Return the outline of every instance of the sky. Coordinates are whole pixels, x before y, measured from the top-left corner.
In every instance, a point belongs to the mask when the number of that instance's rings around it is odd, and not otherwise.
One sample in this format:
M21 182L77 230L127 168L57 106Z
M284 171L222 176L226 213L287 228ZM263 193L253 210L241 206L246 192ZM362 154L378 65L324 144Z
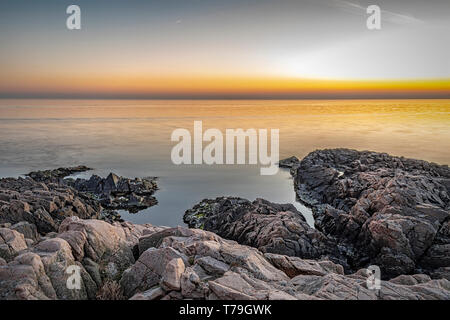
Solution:
M0 98L450 98L450 0L374 0L366 1L348 0L158 0L42 0L36 1L14 0L0 0ZM81 30L68 30L66 26L66 7L76 3L81 9ZM381 30L368 30L366 26L366 7L376 3L381 9Z

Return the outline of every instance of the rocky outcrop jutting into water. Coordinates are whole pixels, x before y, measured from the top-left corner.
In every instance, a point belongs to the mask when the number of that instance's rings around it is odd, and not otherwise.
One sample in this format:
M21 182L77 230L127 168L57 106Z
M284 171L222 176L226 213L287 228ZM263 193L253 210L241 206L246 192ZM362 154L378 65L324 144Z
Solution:
M215 233L225 238L234 240L240 243L258 248L260 251L312 259L316 259L326 255L334 246L322 233L310 227L301 213L291 204L275 204L263 199L257 199L252 202L245 199L234 197L222 197L212 200L205 199L184 213L184 220L190 227L204 229Z
M424 161L391 156L387 154L365 151L361 152L347 149L316 150L300 161L293 159L280 164L290 167L294 177L296 192L299 200L313 207L316 228L328 236L335 237L341 245L348 248L349 264L357 268L369 264L379 264L385 277L389 277L416 272L450 276L450 168Z
M114 216L110 210L125 209L131 212L136 212L156 204L157 202L153 195L157 189L156 178L138 178L132 179L120 177L111 172L106 179L93 174L90 180L66 178L67 175L82 172L90 169L84 166L70 168L61 168L53 170L37 171L29 173L26 178L6 178L0 179L0 223L9 223L13 224L23 221L27 221L36 227L40 234L57 231L59 225L66 217L77 216L84 219L105 216L109 217Z
M153 195L157 189L156 178L151 177L145 178L136 178L132 179L120 177L111 172L106 178L102 178L97 175L92 175L89 180L83 179L66 179L65 182L80 192L94 195L104 208L111 210L125 209L132 213L136 213L141 210L157 204L157 200Z

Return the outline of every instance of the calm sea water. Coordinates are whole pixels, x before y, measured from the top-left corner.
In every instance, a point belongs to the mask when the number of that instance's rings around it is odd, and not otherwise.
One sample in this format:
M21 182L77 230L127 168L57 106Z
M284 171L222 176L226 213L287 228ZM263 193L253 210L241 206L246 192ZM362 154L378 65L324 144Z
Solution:
M281 169L276 176L259 176L259 166L240 165L216 166L199 165L191 166L175 166L170 159L170 153L174 143L170 141L171 132L177 128L186 128L192 132L194 120L202 120L204 129L217 128L225 132L225 128L262 129L278 128L280 132L280 158L296 155L301 158L316 149L342 147L383 152L446 164L450 164L450 100L371 100L307 101L199 101L51 100L0 100L0 176L18 176L33 170L82 164L95 168L94 173L105 176L112 171L118 174L131 177L158 176L161 189L155 194L160 204L136 214L122 213L125 219L138 223L149 223L172 226L181 225L183 212L202 199L225 195L240 196L252 200L258 197L281 203L294 203L311 223L312 219L310 211L296 202L291 179L287 171Z

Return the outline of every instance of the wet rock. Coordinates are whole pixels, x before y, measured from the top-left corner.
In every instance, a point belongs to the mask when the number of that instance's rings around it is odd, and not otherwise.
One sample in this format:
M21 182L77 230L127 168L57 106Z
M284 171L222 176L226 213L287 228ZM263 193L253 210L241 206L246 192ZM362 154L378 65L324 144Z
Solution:
M286 159L280 160L278 165L279 165L280 168L286 168L290 169L291 174L293 175L297 172L296 171L300 165L300 161L297 157L293 156L291 157Z

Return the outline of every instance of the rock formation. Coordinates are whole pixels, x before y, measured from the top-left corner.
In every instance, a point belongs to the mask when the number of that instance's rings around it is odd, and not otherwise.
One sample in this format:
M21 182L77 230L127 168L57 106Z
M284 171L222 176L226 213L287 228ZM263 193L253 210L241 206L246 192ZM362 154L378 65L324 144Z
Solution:
M382 281L380 291L367 288L367 275L364 269L350 275L344 275L343 267L327 260L317 261L269 253L263 253L257 249L224 239L213 233L197 229L177 228L160 228L149 225L134 225L129 223L113 224L98 220L81 220L75 216L62 221L59 233L26 248L22 237L12 231L14 235L9 242L16 241L16 254L0 261L0 299L96 299L98 291L111 281L119 283L122 297L139 300L170 299L244 299L248 300L287 299L362 299L366 300L389 299L450 299L450 283L447 279L433 280L427 275L402 276L388 281ZM67 284L72 274L67 271L76 266L80 275L80 289L74 290ZM142 252L136 251L136 246L140 247Z
M0 178L0 299L131 299L135 300L176 299L350 299L371 300L408 299L412 300L433 299L450 300L449 225L449 172L448 167L374 153L339 149L313 152L302 161L292 158L279 164L291 168L299 199L313 208L316 229L310 227L293 205L275 204L262 199L253 201L232 197L204 200L186 212L184 219L193 229L181 227L172 228L133 224L122 221L113 208L140 208L151 203L156 186L155 179L129 179L110 174L107 178L73 179L66 176L87 169L83 167L31 172L26 178ZM380 265L382 278L379 289L371 287L367 281L370 274L366 268L372 264Z
M349 264L355 268L370 264L381 265L384 276L388 278L402 274L427 272L432 275L437 272L449 279L450 255L450 168L424 161L391 156L387 154L365 151L361 152L345 149L333 149L331 150L319 150L311 153L301 161L291 159L280 164L290 167L294 177L296 192L299 200L312 207L314 215L316 228L328 236L336 237L340 245L348 248Z
M129 179L110 173L106 179L93 174L90 180L66 178L70 174L91 170L83 166L69 168L61 168L53 170L37 171L29 173L26 178L6 178L0 179L0 223L9 223L13 224L26 221L35 226L40 234L57 231L59 225L66 217L75 216L85 219L90 218L103 218L110 221L120 221L120 216L112 210L125 209L131 212L136 212L158 203L153 195L157 189L156 178L141 178Z

